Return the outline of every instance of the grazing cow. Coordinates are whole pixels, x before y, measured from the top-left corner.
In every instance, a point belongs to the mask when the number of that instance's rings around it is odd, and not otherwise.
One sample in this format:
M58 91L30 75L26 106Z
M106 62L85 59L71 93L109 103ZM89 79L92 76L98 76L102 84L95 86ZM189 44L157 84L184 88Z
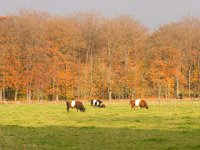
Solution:
M94 100L96 99L92 100L91 101L91 106L97 107L95 106L102 107L103 104L103 107L106 105L101 103L104 103L100 100Z
M145 100L137 99L135 100L131 100L130 102L131 108L133 108L137 107L144 108L148 109L148 106Z
M73 100L73 101L68 102L70 101L66 101L66 108L68 113L69 111L69 109L72 108L72 109L75 108L77 109L77 113L79 109L81 112L85 112L85 109L82 103L83 102Z

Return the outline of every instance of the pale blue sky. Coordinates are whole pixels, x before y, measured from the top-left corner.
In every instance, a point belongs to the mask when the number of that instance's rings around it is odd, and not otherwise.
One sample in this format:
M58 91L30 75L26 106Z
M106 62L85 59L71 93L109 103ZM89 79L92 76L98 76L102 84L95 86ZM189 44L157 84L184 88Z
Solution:
M52 14L68 15L74 12L81 11L96 11L100 13L105 16L128 15L132 16L136 19L140 21L140 23L146 26L151 29L155 29L162 25L167 23L179 21L183 17L189 15L197 17L200 17L200 0L0 0L0 15L12 14L16 14L20 8L39 10L48 12Z

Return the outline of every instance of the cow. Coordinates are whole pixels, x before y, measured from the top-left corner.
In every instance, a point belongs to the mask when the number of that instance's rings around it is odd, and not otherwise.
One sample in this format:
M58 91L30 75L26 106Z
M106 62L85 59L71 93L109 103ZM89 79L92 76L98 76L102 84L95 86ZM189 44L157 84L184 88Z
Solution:
M104 103L100 100L98 100L95 99L90 101L91 102L91 106L102 108L105 108L105 104L102 104Z
M137 99L135 100L131 100L130 102L131 108L140 107L140 108L144 108L148 109L149 108L145 100Z
M72 108L72 109L75 108L77 109L77 113L79 109L81 112L85 112L85 108L82 103L82 102L74 100L71 101L66 101L66 108L68 113L69 111L69 109Z

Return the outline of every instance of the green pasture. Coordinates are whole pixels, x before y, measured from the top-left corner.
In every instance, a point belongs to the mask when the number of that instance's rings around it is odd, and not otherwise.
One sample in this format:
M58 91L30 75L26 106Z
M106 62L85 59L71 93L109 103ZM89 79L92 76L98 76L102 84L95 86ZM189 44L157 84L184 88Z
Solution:
M200 149L200 106L198 106L198 102L177 102L175 109L173 102L163 102L158 105L157 103L149 103L151 109L139 109L131 110L127 100L126 102L115 103L106 103L107 108L94 108L89 105L89 103L85 103L86 109L85 113L78 112L78 114L74 108L67 114L65 104L57 103L25 104L0 104L0 150L9 149L13 150L17 149L46 150L44 149L60 150L64 149L81 150L99 150L103 149L116 150L135 150L171 150L178 149L182 150L195 149Z

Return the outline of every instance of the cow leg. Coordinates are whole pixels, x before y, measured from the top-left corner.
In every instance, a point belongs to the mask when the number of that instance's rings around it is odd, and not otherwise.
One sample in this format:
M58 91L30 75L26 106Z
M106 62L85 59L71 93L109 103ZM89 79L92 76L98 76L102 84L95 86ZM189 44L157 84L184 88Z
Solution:
M132 110L134 108L135 111L135 106L133 104L131 107Z
M77 107L77 111L78 113L78 109Z
M101 101L99 104L99 109L101 105Z
M69 107L67 107L67 112L69 112Z

